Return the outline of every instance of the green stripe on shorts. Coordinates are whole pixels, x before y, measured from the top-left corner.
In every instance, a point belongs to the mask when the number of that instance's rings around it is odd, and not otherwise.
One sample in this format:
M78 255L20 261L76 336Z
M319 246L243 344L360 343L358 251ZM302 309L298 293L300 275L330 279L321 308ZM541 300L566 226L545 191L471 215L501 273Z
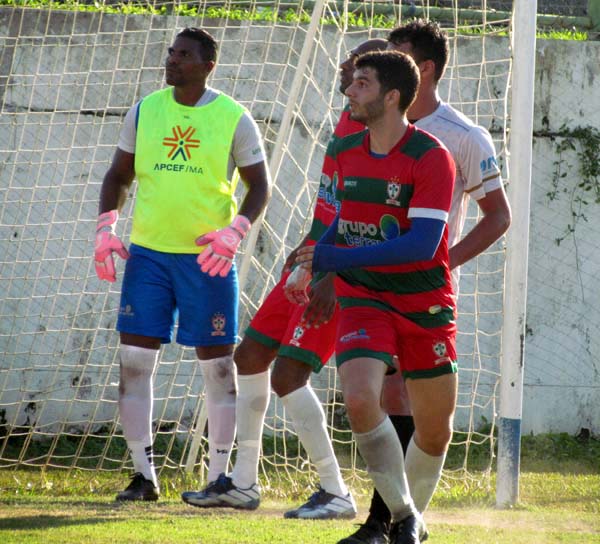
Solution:
M283 345L278 352L278 356L281 356L296 360L306 364L312 368L313 372L319 373L324 365L315 353L305 349L290 345Z
M359 358L373 358L383 362L390 367L394 368L393 358L391 354L384 352L377 351L364 348L356 348L344 352L340 354L336 354L336 367L340 367L346 361Z
M267 347L276 349L280 346L280 342L261 333L248 326L245 332L245 336L247 336L259 343L264 345Z
M402 371L402 374L405 379L424 379L433 378L447 374L458 373L458 367L456 362L451 362L431 369L408 371Z

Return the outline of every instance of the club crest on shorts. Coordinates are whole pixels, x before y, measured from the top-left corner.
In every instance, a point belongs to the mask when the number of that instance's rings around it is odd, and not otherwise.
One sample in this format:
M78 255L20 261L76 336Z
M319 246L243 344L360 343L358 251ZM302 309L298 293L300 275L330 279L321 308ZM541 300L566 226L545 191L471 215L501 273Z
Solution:
M214 313L211 319L211 322L213 329L210 336L225 336L224 328L226 323L226 319L223 313Z
M386 199L386 204L397 206L400 206L400 202L398 201L400 194L401 190L401 186L399 178L394 177L390 181L387 186L387 191L388 199Z
M291 344L297 347L300 347L300 340L302 336L303 336L305 331L303 327L299 325L297 326L296 326L294 330L292 339L290 340L290 344Z
M438 358L433 361L437 365L444 363L452 362L447 355L447 348L446 343L442 341L439 341L434 343L432 347L433 351L437 356Z

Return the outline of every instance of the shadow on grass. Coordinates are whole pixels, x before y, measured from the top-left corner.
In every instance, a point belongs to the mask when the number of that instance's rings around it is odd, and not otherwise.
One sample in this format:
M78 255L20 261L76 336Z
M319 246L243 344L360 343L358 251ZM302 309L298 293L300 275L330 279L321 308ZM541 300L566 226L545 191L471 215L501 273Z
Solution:
M110 522L115 520L107 517L93 517L85 518L63 515L58 515L54 516L48 515L31 515L27 516L18 516L4 519L0 519L0 530L22 531L41 530L70 526L93 525Z

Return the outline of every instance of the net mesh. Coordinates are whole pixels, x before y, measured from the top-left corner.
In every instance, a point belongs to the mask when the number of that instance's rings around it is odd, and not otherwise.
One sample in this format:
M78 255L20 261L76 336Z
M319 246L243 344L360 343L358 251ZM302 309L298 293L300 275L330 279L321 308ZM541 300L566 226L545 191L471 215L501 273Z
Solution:
M436 2L371 1L359 2L326 1L316 20L314 34L308 34L316 2L261 1L127 4L120 7L101 2L93 9L57 9L0 8L0 131L0 277L4 291L0 305L0 467L27 465L121 471L129 462L118 419L118 336L115 331L120 285L97 281L91 259L100 185L114 151L125 112L139 99L164 85L163 64L167 48L180 28L197 25L210 31L220 43L219 63L209 85L233 96L251 110L265 138L275 185L255 246L247 243L239 259L241 269L247 267L241 295L240 332L277 281L285 257L302 238L309 225L325 147L343 105L337 82L337 69L349 50L370 37L385 37L389 29L414 16L433 17L450 33L452 56L440 89L443 98L491 131L503 169L508 126L507 105L510 71L509 20L487 21L487 2L469 2L480 11L477 19L460 19L456 5L441 9ZM453 444L461 460L446 472L447 478L470 478L472 460L485 472L492 464L502 315L504 251L502 241L463 267L459 307L459 340L460 390ZM158 466L202 471L206 469L207 442L203 431L203 383L194 352L173 344L163 347L154 380L155 459ZM265 428L264 478L283 477L312 470L278 399L273 395ZM311 381L326 409L328 425L347 478L364 477L345 417L334 364L329 365ZM127 240L130 230L132 193L121 215L117 233ZM465 231L478 220L477 206L470 207Z

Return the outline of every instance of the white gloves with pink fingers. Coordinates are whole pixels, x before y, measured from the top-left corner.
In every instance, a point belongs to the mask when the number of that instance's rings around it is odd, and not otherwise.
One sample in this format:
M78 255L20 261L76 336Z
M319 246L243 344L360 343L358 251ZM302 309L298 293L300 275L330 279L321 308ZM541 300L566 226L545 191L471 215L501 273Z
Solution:
M115 228L118 218L118 210L112 210L107 212L100 214L97 221L95 244L95 268L98 279L116 282L116 274L113 256L114 251L122 258L127 260L129 253L115 233Z
M197 261L201 268L202 272L207 273L212 277L218 274L222 277L226 277L230 270L237 250L241 242L251 228L251 223L245 216L237 215L229 226L222 229L210 232L199 237L195 241L196 245L201 246L206 245L205 249L198 255Z

